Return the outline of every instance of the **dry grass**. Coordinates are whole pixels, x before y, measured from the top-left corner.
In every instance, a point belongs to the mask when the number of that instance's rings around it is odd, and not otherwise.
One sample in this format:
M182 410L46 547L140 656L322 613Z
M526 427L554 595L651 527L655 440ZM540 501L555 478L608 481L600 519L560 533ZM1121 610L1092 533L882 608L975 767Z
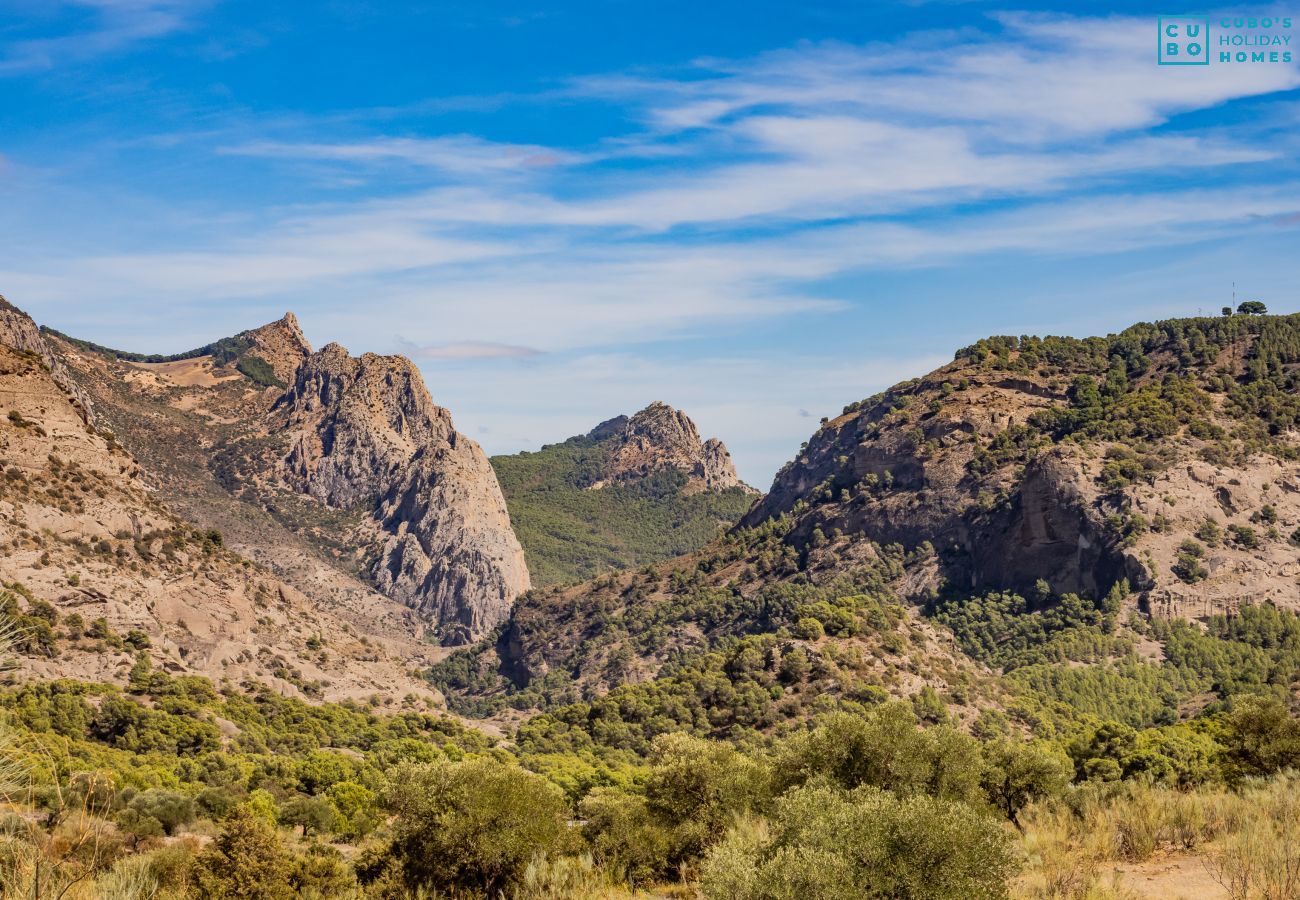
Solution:
M1028 862L1012 893L1019 900L1116 900L1139 896L1126 886L1116 866L1142 864L1154 859L1196 858L1231 900L1300 900L1300 777L1285 774L1268 781L1246 783L1238 792L1212 787L1186 793L1139 783L1081 786L1065 798L1030 809L1022 819L1022 845Z

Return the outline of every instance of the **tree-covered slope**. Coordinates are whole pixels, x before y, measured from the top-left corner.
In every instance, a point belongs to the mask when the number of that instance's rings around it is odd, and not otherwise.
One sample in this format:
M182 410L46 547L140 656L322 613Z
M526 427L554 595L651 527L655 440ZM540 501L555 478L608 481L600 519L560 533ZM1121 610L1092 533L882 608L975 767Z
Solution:
M590 433L531 452L493 457L491 461L507 502L514 530L524 548L533 583L538 586L573 583L614 570L634 568L697 550L735 523L754 501L754 492L740 484L718 488L697 483L689 450L664 460L653 459L639 471L627 471L620 459L626 456L625 426L621 418ZM660 439L652 432L644 443L647 457L662 449ZM697 438L693 441L698 456L702 447Z

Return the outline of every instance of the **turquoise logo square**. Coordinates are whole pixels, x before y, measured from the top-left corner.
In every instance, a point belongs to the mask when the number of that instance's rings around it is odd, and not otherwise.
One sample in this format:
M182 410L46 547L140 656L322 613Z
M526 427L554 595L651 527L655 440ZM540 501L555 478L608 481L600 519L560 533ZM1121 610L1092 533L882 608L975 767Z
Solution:
M1209 16L1159 16L1158 21L1159 38L1158 47L1158 64L1171 66L1210 65Z

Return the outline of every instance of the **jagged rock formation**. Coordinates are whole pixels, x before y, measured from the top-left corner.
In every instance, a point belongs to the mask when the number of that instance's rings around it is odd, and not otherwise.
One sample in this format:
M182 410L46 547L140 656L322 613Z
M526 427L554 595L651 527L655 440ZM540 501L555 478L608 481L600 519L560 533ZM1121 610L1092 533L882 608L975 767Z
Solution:
M153 495L141 465L109 434L86 423L95 415L58 355L27 316L7 303L0 306L0 582L21 597L19 607L46 602L70 622L77 615L83 625L68 625L55 645L18 657L20 672L37 677L63 677L121 683L145 640L134 638L134 648L99 637L81 636L82 626L103 618L109 636L136 632L146 638L153 664L170 673L196 673L218 680L261 680L286 694L321 698L363 697L383 689L435 696L407 673L419 661L420 645L371 636L225 545L218 533L196 528Z
M245 332L240 336L250 344L244 355L251 355L266 362L279 380L291 384L298 368L312 353L312 348L303 334L296 316L288 311L281 319L258 328Z
M328 506L346 508L361 505L372 507L381 545L372 569L374 580L388 595L433 616L448 643L461 643L478 637L504 619L515 597L529 588L528 572L493 471L479 445L455 431L449 411L433 403L415 366L404 358L366 354L354 359L339 344L330 344L299 366L292 386L278 401L274 412L291 441L284 463L284 478Z
M382 613L374 591L422 614L444 642L457 643L476 638L504 618L514 597L528 588L527 571L491 467L478 446L455 431L448 411L433 404L415 367L407 359L367 354L355 359L335 343L314 354L292 313L276 321L173 357L120 352L53 333L49 336L75 375L93 391L125 444L144 459L150 479L166 497L195 519L230 533L233 545L277 568L302 588L365 610L369 623Z
M598 488L612 482L642 478L666 468L674 468L688 475L688 491L719 491L737 486L757 494L739 479L727 447L715 437L703 442L694 423L685 413L656 400L632 417L620 416L602 423L590 432L588 438L599 441L612 441L608 463L603 478L591 486Z

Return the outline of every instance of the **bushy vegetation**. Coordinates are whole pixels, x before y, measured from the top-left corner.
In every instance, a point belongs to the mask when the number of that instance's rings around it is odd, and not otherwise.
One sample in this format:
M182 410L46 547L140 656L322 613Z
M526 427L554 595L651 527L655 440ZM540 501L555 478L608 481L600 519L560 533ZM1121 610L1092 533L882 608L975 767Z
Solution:
M501 742L417 709L382 716L362 703L309 705L259 688L154 672L144 634L115 635L100 621L74 627L136 657L125 689L60 680L9 687L0 697L29 789L0 814L0 882L29 893L37 878L69 897L614 897L668 883L714 898L1104 898L1124 895L1107 877L1119 860L1136 865L1159 854L1197 853L1232 898L1295 896L1300 862L1300 810L1293 770L1300 768L1300 727L1293 696L1300 679L1300 614L1249 603L1199 624L1144 619L1122 582L1102 598L1052 592L931 593L922 614L901 602L893 587L934 560L934 549L855 543L853 556L817 558L846 539L824 521L793 541L790 518L727 534L702 555L599 578L587 591L549 590L550 602L517 614L509 632L447 658L432 674L458 712L488 715L515 708ZM992 338L962 352L983 366L1053 376L1066 402L979 446L970 465L978 475L1024 460L1054 441L1098 440L1102 487L1118 491L1169 465L1166 437L1187 434L1212 455L1244 448L1289 454L1281 433L1299 423L1300 318L1268 319L1244 315L1143 325L1106 339ZM724 518L715 507L686 507L675 473L589 491L604 462L598 441L580 439L495 463L542 583L635 566L704 543ZM1259 545L1279 521L1267 504L1247 524L1206 521L1179 545L1172 575L1191 585L1208 577L1206 547ZM55 652L71 620L15 589L3 599L29 656ZM1106 526L1118 546L1158 526L1118 507ZM894 489L889 471L851 488L870 499ZM814 502L846 497L832 478L810 492ZM890 415L908 412L904 398L886 395ZM511 641L528 650L517 658L496 652Z
M266 360L248 353L254 344L244 333L222 339L192 350L176 354L148 354L118 350L64 334L54 329L43 326L41 330L84 351L114 359L130 362L152 364L178 362L211 355L216 365L234 364L239 371L261 386L286 387L285 381L277 378Z
M1227 317L1184 319L1138 324L1114 336L1086 338L1001 336L984 339L958 352L957 356L997 369L1068 379L1067 402L1035 414L1028 423L1035 430L1058 441L1069 437L1122 441L1134 445L1137 456L1148 443L1184 432L1209 444L1203 452L1214 462L1258 449L1293 458L1295 449L1277 437L1300 423L1300 374L1294 366L1300 359L1300 317L1245 314ZM1211 413L1216 393L1224 398L1219 410L1238 422L1231 433L1214 423Z
M11 689L3 696L20 741L15 756L29 789L9 799L12 814L0 835L0 874L5 885L29 891L37 878L68 897L409 897L421 892L466 897L610 897L658 882L697 881L705 897L1004 897L1050 878L1094 841L1095 862L1109 858L1143 859L1160 846L1215 841L1214 864L1226 874L1268 866L1239 835L1247 803L1264 804L1261 828L1290 829L1276 789L1257 782L1300 763L1300 726L1278 699L1243 699L1197 728L1137 733L1102 726L1063 744L1006 735L977 739L946 722L925 725L909 704L893 702L824 716L780 739L741 746L675 732L654 737L645 752L595 765L590 754L537 754L522 745L510 751L446 722L419 716L379 717L341 705L310 708L265 694L217 691L196 679L133 697L70 682ZM91 739L67 736L87 695L151 707L139 736ZM152 749L185 718L202 722L219 711L227 723L216 749L181 755ZM1200 767L1173 772L1151 764L1161 756L1200 761ZM1022 839L1032 851L1026 880L1016 878L1026 857L1015 845ZM180 690L193 706L167 706Z
M245 353L237 358L236 369L255 383L263 387L287 387L286 382L276 376L273 369L269 363L260 357Z
M787 651L810 652L807 643L823 636L872 639L860 652L873 656L902 657L908 641L894 631L907 616L888 585L901 573L909 557L898 545L879 548L873 560L818 582L800 572L804 559L781 539L783 521L731 533L693 566L663 571L654 568L596 581L592 590L569 595L555 594L574 607L538 605L541 617L535 622L517 611L512 627L518 640L533 642L533 629L552 669L546 676L520 684L502 676L490 641L456 653L432 669L431 675L454 709L468 715L488 715L508 705L520 709L556 707L580 699L579 680L621 683L637 659L666 656L665 685L676 675L691 682L722 665L724 656L738 653L747 660L766 659L774 651L783 659L770 667L774 678ZM554 616L588 622L579 640L570 643L553 639ZM721 585L713 574L742 559L747 565L740 578ZM824 658L836 664L834 647L828 656L813 650L808 663ZM729 665L731 676L752 667L748 663ZM848 668L862 668L867 659L847 659ZM737 647L735 639L772 636ZM812 666L815 681L825 667ZM774 576L758 584L751 583L761 576Z
M491 461L507 501L514 530L523 545L534 585L568 584L612 571L634 568L697 550L739 519L752 503L753 495L739 488L683 494L687 476L676 469L665 469L641 479L590 489L605 469L609 443L577 436L539 451L493 457Z
M719 635L708 649L680 654L655 679L534 716L503 745L445 718L413 710L383 716L361 703L308 705L254 684L226 685L154 671L142 647L126 689L61 680L13 686L0 693L4 718L21 738L15 755L32 787L12 805L21 814L0 832L0 865L13 884L64 884L70 897L121 896L134 883L155 897L408 897L419 891L467 897L596 897L666 882L696 883L706 897L1066 897L1041 886L1068 869L1086 882L1110 855L1137 860L1161 846L1209 841L1223 878L1262 878L1273 862L1252 857L1254 846L1286 847L1284 824L1261 825L1215 824L1209 812L1266 789L1257 782L1300 765L1300 725L1286 705L1300 656L1300 616L1270 607L1245 607L1200 629L1184 623L1153 624L1142 637L1163 646L1159 664L1138 656L1118 619L1122 591L1098 603L1075 596L993 594L962 603L936 601L931 611L974 657L1008 670L999 686L954 669L943 673L944 698L928 685L903 702L888 700L930 658L910 656L926 640L921 624L888 594L886 581L906 560L883 550L875 565L824 583L771 583L759 606L735 615L684 605L671 614L715 621ZM956 726L948 704L998 699L969 729ZM762 535L741 536L737 553L763 546ZM1105 849L1081 835L1105 826ZM41 619L39 606L14 603L21 615ZM702 584L688 597L718 599Z

